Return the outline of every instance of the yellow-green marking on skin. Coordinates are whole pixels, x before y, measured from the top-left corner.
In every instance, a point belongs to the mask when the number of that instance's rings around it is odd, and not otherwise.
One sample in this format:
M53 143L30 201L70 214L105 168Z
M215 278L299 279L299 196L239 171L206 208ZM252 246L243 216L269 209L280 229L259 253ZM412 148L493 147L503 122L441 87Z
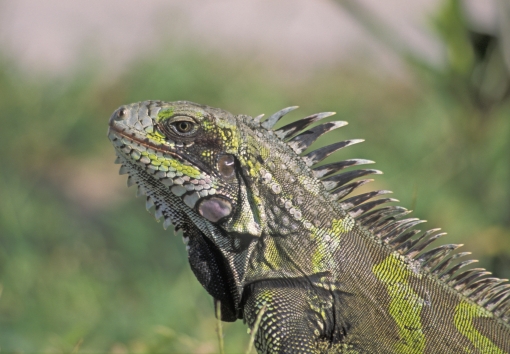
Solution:
M467 302L462 302L457 305L455 309L454 322L457 329L460 333L467 337L472 344L482 353L504 354L504 352L500 349L488 338L482 335L473 325L473 319L480 317L491 317L490 313L483 308Z
M324 243L319 241L318 243L317 241L316 248L312 256L312 260L313 272L322 272L326 270L326 257L328 250Z
M152 140L155 141L160 144L165 142L166 138L166 137L157 131L153 131L152 133L147 133L147 137Z
M142 151L142 155L148 156L151 161L151 164L157 166L163 165L165 166L174 168L177 171L181 172L186 175L192 178L198 178L201 176L201 172L196 168L192 166L186 165L175 159L169 158L165 158L159 157L153 154L145 154Z
M320 272L329 271L335 267L334 257L331 257L331 254L334 254L334 250L338 247L338 241L341 235L329 229L327 229L312 227L311 231L312 233L312 239L316 240L315 248L312 255L312 262L313 272ZM326 240L327 236L330 239Z
M339 247L339 242L343 233L350 231L354 226L354 221L351 217L347 217L340 219L334 219L331 224L331 228L322 228L312 227L311 231L312 233L312 238L317 240L316 247L312 256L312 264L314 272L321 272L333 269L336 264L333 257L329 256Z
M346 218L338 219L334 219L332 222L332 229L335 235L339 235L346 232L351 231L354 226L354 219L348 216L344 217Z
M166 108L168 109L164 109L159 112L156 119L158 122L162 120L167 119L173 116L174 115L174 111L173 108Z
M227 152L237 153L240 144L238 137L236 133L236 126L224 121L219 121L215 123L205 120L201 122L202 129L207 132L213 132L220 137L221 140L225 147Z
M425 348L425 336L422 329L421 318L421 312L424 301L411 287L408 282L409 277L417 275L407 268L397 255L392 254L378 264L373 267L373 272L378 279L385 284L391 299L389 306L389 312L397 324L400 337L400 339L395 346L395 352L408 354L415 353L423 353Z
M283 258L278 254L277 249L278 249L274 242L274 238L268 237L265 241L267 244L264 250L264 256L265 262L261 262L258 266L263 271L271 271L277 269L281 269L282 263Z

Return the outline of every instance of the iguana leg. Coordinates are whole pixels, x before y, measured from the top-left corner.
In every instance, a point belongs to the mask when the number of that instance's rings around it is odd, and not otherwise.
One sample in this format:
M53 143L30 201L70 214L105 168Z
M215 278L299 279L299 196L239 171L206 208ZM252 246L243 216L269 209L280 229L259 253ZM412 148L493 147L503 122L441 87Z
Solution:
M321 312L313 308L313 299L310 299L310 291L299 287L286 286L280 287L275 286L275 281L270 282L260 282L252 285L244 309L244 317L252 331L258 315L262 312L255 339L255 346L259 353L319 353L319 342L324 341L324 334L325 322Z

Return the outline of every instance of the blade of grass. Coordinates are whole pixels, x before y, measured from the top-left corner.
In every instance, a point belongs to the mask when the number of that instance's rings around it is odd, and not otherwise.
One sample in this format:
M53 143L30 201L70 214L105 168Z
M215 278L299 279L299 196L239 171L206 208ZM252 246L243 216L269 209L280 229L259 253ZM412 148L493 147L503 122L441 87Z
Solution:
M264 313L266 309L266 305L264 305L261 309L257 315L257 317L252 330L251 331L250 339L247 350L246 350L245 354L250 354L251 350L252 351L256 333L257 333L261 320L262 316Z
M75 354L78 353L81 346L83 342L83 338L80 338L74 347L71 353L71 354Z
M222 326L221 315L221 302L218 300L216 300L216 312L217 328L217 332L219 343L219 350L220 354L224 354L224 342Z

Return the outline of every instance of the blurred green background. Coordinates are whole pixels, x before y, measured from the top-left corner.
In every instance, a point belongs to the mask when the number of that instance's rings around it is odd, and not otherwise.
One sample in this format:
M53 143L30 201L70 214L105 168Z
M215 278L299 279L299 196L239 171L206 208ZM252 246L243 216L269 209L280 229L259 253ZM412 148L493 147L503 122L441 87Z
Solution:
M377 161L375 167L386 172L367 188L393 190L403 206L413 209L416 216L430 221L426 227L441 227L450 234L444 243L464 243L482 265L501 277L510 277L510 80L508 56L510 49L497 29L490 33L480 32L467 21L460 1L445 0L429 23L448 53L443 65L432 65L394 42L377 17L350 1L335 2L403 61L406 75L382 75L370 66L370 62L344 63L315 68L302 77L286 79L271 66L250 61L249 55L224 56L192 46L176 50L171 41L163 48L133 63L117 77L106 80L99 64L87 62L67 76L56 76L24 71L13 58L0 52L0 191L0 352L88 353L167 353L180 352L213 353L219 351L212 301L191 273L180 236L164 230L144 208L144 198L135 199L135 190L125 188L125 176L118 176L113 151L106 137L107 118L121 104L148 99L178 100L184 99L219 107L237 114L268 114L292 104L302 107L281 124L320 111L337 111L337 118L351 123L318 142L318 146L342 139L363 138L368 142L343 150L330 159L365 158ZM226 353L244 352L249 338L243 323L224 324Z

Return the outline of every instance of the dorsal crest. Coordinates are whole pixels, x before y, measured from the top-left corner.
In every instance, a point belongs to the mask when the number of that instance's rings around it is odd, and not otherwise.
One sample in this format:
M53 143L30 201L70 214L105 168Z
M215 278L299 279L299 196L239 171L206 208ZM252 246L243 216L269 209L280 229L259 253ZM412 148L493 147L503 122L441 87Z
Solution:
M463 257L470 255L470 252L456 252L461 244L447 244L428 249L429 245L446 234L438 228L422 231L414 227L426 221L407 217L410 212L406 208L386 204L399 201L385 196L392 191L378 190L356 195L352 195L357 188L374 180L363 177L383 173L374 169L358 169L342 172L346 168L375 163L365 159L349 159L318 166L318 164L336 151L364 141L360 139L344 140L306 153L309 147L321 136L333 130L348 125L343 121L335 121L319 124L309 128L312 124L335 114L334 112L317 113L275 129L277 122L284 116L298 107L293 106L280 110L261 122L262 116L252 118L249 124L256 129L270 131L295 152L311 170L316 179L321 181L331 200L352 217L358 225L399 255L418 267L423 272L443 283L465 298L483 307L505 322L510 323L510 283L505 279L490 277L490 273L481 268L466 268L476 260L459 260Z

